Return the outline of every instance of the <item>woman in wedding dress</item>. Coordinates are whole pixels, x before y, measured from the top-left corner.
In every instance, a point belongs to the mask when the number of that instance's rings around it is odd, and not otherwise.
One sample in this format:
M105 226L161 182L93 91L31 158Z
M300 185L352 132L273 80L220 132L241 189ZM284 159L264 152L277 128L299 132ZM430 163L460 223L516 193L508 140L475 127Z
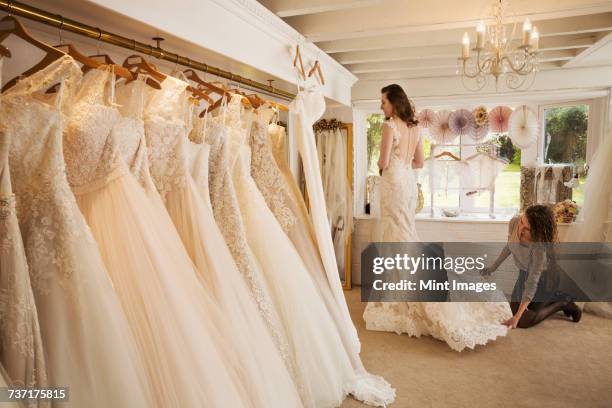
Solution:
M10 136L9 163L19 219L38 315L50 386L69 387L69 399L65 407L152 407L151 390L123 310L109 278L95 241L80 212L67 180L62 149L63 113L69 110L71 92L81 78L81 70L72 58L66 55L28 77L21 80L2 94L0 108L1 116L12 120L0 122L1 130ZM56 94L44 94L48 87L59 82L61 86Z
M190 113L187 96L187 83L171 76L164 78L161 91L150 91L145 110L145 132L149 154L151 175L184 246L196 267L197 275L216 300L233 332L222 339L229 351L234 354L234 368L241 379L245 394L256 407L302 407L296 387L282 359L234 262L222 235L215 222L212 210L202 197L190 173L187 152Z
M417 202L417 185L414 170L423 166L424 156L421 138L419 134L414 110L401 86L393 84L382 89L381 108L388 119L383 126L379 164L381 170L380 193L380 219L377 242L419 242L415 222L415 210ZM363 314L367 329L408 334L414 336L429 335L445 342L454 350L461 351L466 348L474 348L507 333L507 328L500 323L512 316L507 303L421 302L369 302Z

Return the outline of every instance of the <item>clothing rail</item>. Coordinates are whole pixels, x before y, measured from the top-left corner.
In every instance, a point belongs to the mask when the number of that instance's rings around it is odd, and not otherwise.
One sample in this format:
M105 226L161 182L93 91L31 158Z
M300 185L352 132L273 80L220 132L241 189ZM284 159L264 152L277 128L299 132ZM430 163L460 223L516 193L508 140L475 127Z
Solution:
M160 47L140 42L85 24L16 1L8 0L0 0L0 9L12 15L19 16L80 35L164 60L230 80L287 100L292 100L297 95L232 73L166 50Z

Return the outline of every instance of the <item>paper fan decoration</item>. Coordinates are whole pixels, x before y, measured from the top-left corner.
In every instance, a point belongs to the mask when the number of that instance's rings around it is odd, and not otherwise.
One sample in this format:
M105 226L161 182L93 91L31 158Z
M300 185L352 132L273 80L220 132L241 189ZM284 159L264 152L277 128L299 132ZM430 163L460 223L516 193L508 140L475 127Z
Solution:
M511 115L509 121L509 131L508 135L514 145L522 149L524 149L530 146L536 141L539 125L536 115L527 106L523 105L515 109Z
M499 133L507 132L508 128L509 118L512 113L512 109L506 106L498 106L493 108L489 114L489 124L491 132Z
M463 109L459 109L453 112L452 112L449 118L449 124L450 128L454 134L460 136L470 134L472 133L474 126L474 120L472 114L469 110Z
M484 139L488 135L489 129L489 116L487 110L484 106L478 106L472 113L474 120L474 127L472 132L470 135L474 141L480 141Z
M419 125L423 128L429 128L431 125L434 119L435 113L433 110L429 109L425 109L421 111L420 111L418 115L418 119Z
M456 136L451 130L449 125L449 121L451 113L450 111L443 110L436 113L432 122L429 129L431 139L438 144L448 144L455 140Z

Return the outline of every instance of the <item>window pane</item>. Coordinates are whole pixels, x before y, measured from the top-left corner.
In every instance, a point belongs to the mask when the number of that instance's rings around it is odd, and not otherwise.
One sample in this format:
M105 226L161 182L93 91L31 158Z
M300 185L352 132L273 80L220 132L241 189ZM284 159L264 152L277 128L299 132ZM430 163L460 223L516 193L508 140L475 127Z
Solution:
M588 120L589 112L588 105L581 104L579 105L565 106L549 108L544 110L545 129L544 136L544 163L564 163L573 164L580 177L580 181L584 184L584 165L586 162L586 155ZM583 206L583 197L581 189L575 189L573 192L573 199L579 206Z

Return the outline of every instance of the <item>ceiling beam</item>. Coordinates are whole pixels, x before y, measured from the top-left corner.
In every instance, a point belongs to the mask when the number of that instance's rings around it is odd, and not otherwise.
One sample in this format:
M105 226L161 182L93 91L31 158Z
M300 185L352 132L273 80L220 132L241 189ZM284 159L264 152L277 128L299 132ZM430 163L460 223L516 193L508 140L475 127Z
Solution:
M332 1L326 0L312 0L308 1L298 0L261 0L260 3L277 15L282 18L301 16L335 11L348 10L371 6L380 5L385 0L336 0Z
M480 19L491 22L489 17L490 13L478 13L476 7L465 7L449 10L447 2L431 0L432 8L439 8L438 12L425 7L421 10L415 9L412 5L404 11L402 7L392 8L363 8L349 12L327 13L315 16L297 17L287 19L288 23L310 40L314 42L332 41L382 36L389 36L428 31L474 29ZM581 22L588 27L592 24L596 25L601 24L600 20L604 18L606 25L610 23L609 15L612 11L612 1L594 7L579 7L521 14L506 18L507 23L515 23L519 25L527 16L541 28L542 34L547 32L542 25L551 20L559 22L559 27L554 28L554 32L577 31L583 29L582 26L572 27L575 21ZM350 21L350 25L340 23ZM472 14L463 9L472 10ZM330 13L334 15L333 19L329 17ZM533 4L540 5L540 0ZM371 15L377 15L374 20ZM570 25L566 29L563 25Z
M598 51L605 46L612 42L612 33L608 33L604 35L601 35L599 39L590 47L579 52L575 57L570 60L566 61L563 65L565 67L573 67L578 65L588 57ZM608 58L612 60L612 55Z

